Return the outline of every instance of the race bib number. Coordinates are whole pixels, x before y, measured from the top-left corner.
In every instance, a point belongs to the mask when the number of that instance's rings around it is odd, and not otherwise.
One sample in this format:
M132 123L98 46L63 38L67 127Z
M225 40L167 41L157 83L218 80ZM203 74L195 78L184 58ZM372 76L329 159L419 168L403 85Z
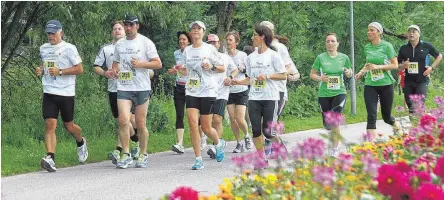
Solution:
M254 79L253 83L253 87L255 92L264 92L264 90L266 86L266 80L262 80Z
M328 77L327 88L330 90L336 90L340 89L340 76L330 76Z
M55 60L46 60L45 63L46 70L45 71L45 75L49 75L48 69L51 68L55 68L53 67L57 68L57 64Z
M410 62L408 66L408 73L411 74L418 74L419 70L418 66L418 62Z
M384 78L384 74L382 70L380 69L373 69L375 70L370 70L371 78L372 81L375 81L380 80Z
M200 88L200 79L194 78L189 78L188 83L188 88L197 89L195 88Z
M126 71L122 72L119 72L119 82L124 85L128 85L133 83L133 75L132 71Z

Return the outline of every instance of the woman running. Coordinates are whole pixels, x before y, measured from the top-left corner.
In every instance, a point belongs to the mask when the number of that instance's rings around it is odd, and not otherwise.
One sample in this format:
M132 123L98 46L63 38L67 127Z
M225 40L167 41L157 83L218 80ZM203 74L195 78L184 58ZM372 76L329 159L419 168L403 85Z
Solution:
M247 57L246 63L246 78L242 80L234 80L234 84L246 85L251 84L251 88L249 93L248 110L252 126L253 136L253 141L258 152L265 157L264 146L264 140L263 135L270 140L277 142L282 142L272 127L268 127L269 122L277 122L278 102L280 98L278 87L279 81L287 79L287 72L282 57L275 51L271 45L273 38L273 33L267 26L261 25L257 25L252 38L254 46L258 48L258 49Z
M237 142L237 144L232 153L239 153L244 151L244 148L248 150L252 148L252 143L251 138L248 132L248 126L245 117L247 106L249 90L247 85L232 85L229 90L230 94L229 95L227 106L230 118L231 126L233 132ZM235 32L229 32L225 37L227 45L228 54L234 61L236 65L239 72L236 77L230 77L237 80L244 79L246 70L245 67L245 59L247 58L247 54L245 52L237 50L236 48L240 41L239 33ZM245 144L242 143L239 129L243 131L245 137L244 138Z
M368 31L367 33L370 43L365 46L364 51L366 58L366 64L355 76L357 80L365 74L364 98L367 111L367 131L375 136L376 135L377 104L379 96L382 116L385 123L392 125L394 132L397 133L402 129L399 124L391 114L393 104L394 92L393 84L395 80L392 76L390 70L394 70L398 68L398 61L392 45L388 42L381 39L383 28L381 24L377 22L373 22L368 25Z
M340 130L339 126L332 126L326 123L324 113L331 111L338 113L342 113L342 111L346 102L346 92L343 75L346 75L349 79L352 75L351 64L349 57L346 55L337 51L339 44L335 33L329 33L326 38L325 43L327 51L317 56L312 67L310 77L312 80L319 81L320 83L318 94L318 100L323 116L323 123L325 128L331 132L332 144L332 148L330 151L330 155L336 158L339 154L338 145L339 147Z
M213 80L217 78L217 73L221 73L225 72L225 67L223 66L223 62L216 48L213 46L203 42L206 27L203 22L198 21L190 23L192 44L184 49L182 63L186 65L183 67L178 66L181 73L188 76L188 80L186 86L186 108L187 117L189 122L191 138L196 159L192 169L197 170L204 168L201 155L200 142L200 137L198 129L198 123L200 120L202 130L213 142L216 147L216 153L215 157L218 162L222 161L224 157L224 153L225 141L219 138L216 131L212 126L212 119L211 108L216 100L218 87L217 83Z

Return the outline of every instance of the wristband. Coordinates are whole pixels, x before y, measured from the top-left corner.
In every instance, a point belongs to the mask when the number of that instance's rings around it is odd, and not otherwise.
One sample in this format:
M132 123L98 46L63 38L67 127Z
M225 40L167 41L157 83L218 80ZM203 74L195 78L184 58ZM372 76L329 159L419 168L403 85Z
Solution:
M228 77L231 79L233 79L233 76L231 75Z
M216 71L216 66L212 65L211 70L212 71Z
M62 74L62 70L59 70L59 76L63 75Z
M266 76L267 79L270 79L270 75L268 73Z

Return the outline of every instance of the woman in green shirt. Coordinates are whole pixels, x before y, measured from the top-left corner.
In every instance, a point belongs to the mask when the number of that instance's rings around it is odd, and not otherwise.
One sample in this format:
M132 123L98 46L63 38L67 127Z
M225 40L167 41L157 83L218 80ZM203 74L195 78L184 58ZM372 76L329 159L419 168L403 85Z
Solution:
M393 85L395 81L390 71L398 68L398 61L393 46L388 42L380 38L383 32L382 25L377 22L373 22L368 25L368 30L367 35L371 43L367 44L364 49L366 58L366 63L359 73L356 74L356 80L365 75L364 99L367 111L367 132L371 133L376 136L377 103L379 96L382 116L385 123L392 125L395 132L399 131L400 127L391 114L393 103L394 93L394 89Z
M341 113L346 101L346 92L343 75L345 75L350 78L352 75L351 65L349 57L346 55L337 51L339 44L335 33L329 33L326 38L325 43L327 51L317 56L312 67L310 78L316 81L320 81L318 96L318 100L323 116L323 123L325 128L330 131L331 129L332 139L332 148L330 152L330 156L337 157L339 153L338 148L339 144L340 132L339 126L332 126L331 124L327 124L325 118L324 113L330 111L337 113Z

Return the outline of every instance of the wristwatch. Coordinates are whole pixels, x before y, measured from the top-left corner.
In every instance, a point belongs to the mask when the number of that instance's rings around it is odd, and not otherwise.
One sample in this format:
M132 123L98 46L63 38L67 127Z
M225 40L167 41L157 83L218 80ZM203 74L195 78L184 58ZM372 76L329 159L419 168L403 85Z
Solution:
M62 70L60 68L59 72L59 76L63 75L62 74Z
M267 79L270 79L270 75L268 73L266 76Z
M212 65L211 71L216 71L216 66L214 65Z

